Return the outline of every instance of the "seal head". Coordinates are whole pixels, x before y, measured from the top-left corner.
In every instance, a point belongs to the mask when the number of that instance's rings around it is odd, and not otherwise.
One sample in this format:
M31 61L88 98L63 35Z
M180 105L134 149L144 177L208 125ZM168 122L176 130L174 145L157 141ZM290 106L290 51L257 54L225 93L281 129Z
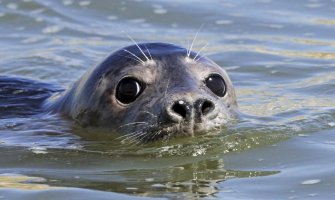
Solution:
M190 52L186 49L175 45L163 43L145 43L126 47L115 52L109 56L100 64L94 67L85 74L69 89L55 99L49 102L51 110L63 113L74 119L82 126L92 126L107 127L112 130L128 136L135 140L150 141L165 137L185 135L189 136L219 129L227 125L236 117L237 107L236 97L232 83L224 69L219 66L209 59L201 56L194 52Z

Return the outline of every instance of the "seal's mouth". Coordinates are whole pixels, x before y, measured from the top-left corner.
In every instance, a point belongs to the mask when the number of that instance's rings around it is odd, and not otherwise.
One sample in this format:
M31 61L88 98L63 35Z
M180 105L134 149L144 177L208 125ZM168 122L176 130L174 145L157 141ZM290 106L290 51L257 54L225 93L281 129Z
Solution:
M208 133L211 129L215 130L218 128L216 127L206 130L203 126L198 124L194 125L192 123L192 126L188 124L186 125L182 123L178 123L176 124L172 124L162 125L162 124L154 126L149 126L141 130L133 131L129 134L122 138L125 140L134 141L136 141L136 143L147 143L162 140L168 140L173 138L182 137L192 137L196 135L202 135Z

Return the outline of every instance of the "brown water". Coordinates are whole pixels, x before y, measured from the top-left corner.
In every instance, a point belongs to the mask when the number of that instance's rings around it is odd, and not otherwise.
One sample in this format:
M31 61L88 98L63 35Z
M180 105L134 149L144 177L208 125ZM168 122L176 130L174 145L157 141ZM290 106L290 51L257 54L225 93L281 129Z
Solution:
M60 1L28 0L16 1L0 0L0 74L34 79L67 88L90 67L100 61L113 50L132 44L127 34L139 42L157 41L174 43L187 47L201 26L195 45L197 51L208 43L204 51L207 56L225 68L232 79L237 92L240 111L249 116L242 116L242 120L234 126L220 133L200 137L179 139L151 144L130 146L109 138L99 130L84 130L55 115L46 115L31 117L16 116L0 120L0 199L132 199L139 198L192 199L196 198L215 199L334 199L335 173L335 66L335 1L328 0L292 1L257 0L197 1L106 1L78 1L66 0Z

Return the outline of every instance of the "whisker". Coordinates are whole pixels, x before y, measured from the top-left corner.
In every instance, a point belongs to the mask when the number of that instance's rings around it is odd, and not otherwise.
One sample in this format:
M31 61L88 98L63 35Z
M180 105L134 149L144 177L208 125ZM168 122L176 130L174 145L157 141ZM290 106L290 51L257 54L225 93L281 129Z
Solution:
M118 140L124 138L121 142L123 142L127 140L134 141L141 137L141 136L146 134L148 133L144 130L137 130L135 131L121 136L116 138L116 140ZM147 129L155 126L154 124L152 125L147 126ZM147 123L145 124L140 124L143 125L149 124Z
M132 37L127 34L128 38L135 44L144 56L148 62L150 60L147 56L142 50L138 44Z
M134 132L121 136L117 138L116 139L118 140L124 138L121 142L135 138L136 140L137 135L139 135L143 133L142 131L134 131Z
M147 133L144 132L141 132L138 134L130 140L130 142L135 144L136 145L140 144L142 141L144 137L141 136L143 136Z
M137 134L142 132L143 131L136 130L136 131L129 133L126 134L118 137L115 139L117 139L126 138L124 139L135 137L136 135Z
M128 123L120 126L116 129L119 129L126 126L135 125L145 125L149 123L147 122L131 122L133 123Z
M159 135L162 131L161 130L157 132L156 132L153 134L152 135L150 138L151 140L155 139L155 137Z
M202 58L203 58L208 54L202 54L204 55L199 55L197 59L194 61L197 62Z
M142 143L142 141L141 140L137 140L137 142L133 144L137 145Z
M116 138L115 140L119 140L122 139L121 142L128 139L129 138L133 136L131 135L136 133L135 131L134 133L123 135Z
M128 49L123 49L124 51L134 56L137 60L143 64L146 63L142 60L137 56L133 53L127 50Z
M137 59L138 58L130 57L132 56L127 56L117 55L121 57L129 58L137 62L142 63L142 61Z
M187 54L188 58L190 56L194 43L198 35L198 34L202 28L204 24L202 24L197 31L192 41L191 45Z
M157 115L155 115L152 113L148 111L140 111L141 114L141 112L146 113L150 115L155 118L158 118Z
M189 57L189 52L188 54L190 47L190 43L191 42L187 41L187 47L186 56Z
M206 43L197 53L195 57L194 56L193 60L196 61L196 59L200 54L201 51L207 47L209 43ZM198 61L198 60L197 59L197 61Z
M149 50L146 45L144 45L151 59L152 60L153 60L152 56Z

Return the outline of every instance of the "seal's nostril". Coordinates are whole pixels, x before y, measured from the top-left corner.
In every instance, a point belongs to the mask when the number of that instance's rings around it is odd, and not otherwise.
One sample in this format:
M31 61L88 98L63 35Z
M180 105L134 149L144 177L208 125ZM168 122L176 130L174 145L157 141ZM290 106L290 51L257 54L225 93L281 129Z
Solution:
M179 102L175 103L172 107L172 110L176 113L183 117L185 119L187 114L187 110L185 109L187 109L184 104L181 104Z
M201 107L201 111L202 115L206 115L211 112L214 108L214 104L211 102L206 100L205 103L204 101Z

